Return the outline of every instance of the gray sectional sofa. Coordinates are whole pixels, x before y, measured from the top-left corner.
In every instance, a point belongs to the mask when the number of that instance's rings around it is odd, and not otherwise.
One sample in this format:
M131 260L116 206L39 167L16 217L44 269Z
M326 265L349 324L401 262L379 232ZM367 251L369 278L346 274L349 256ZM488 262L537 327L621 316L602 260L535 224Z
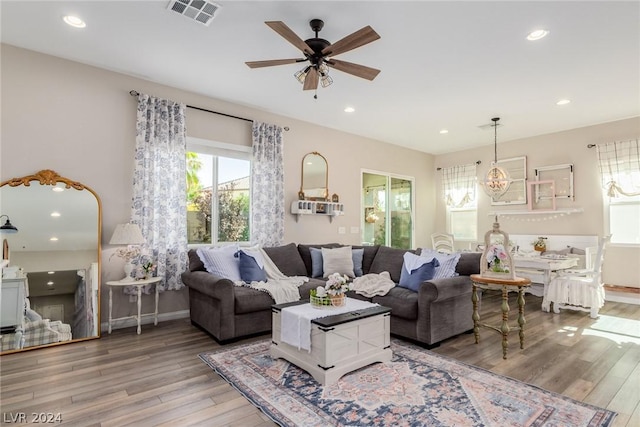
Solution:
M368 298L350 291L348 296L373 302L391 308L391 333L426 347L436 347L440 341L471 330L473 326L470 275L479 272L480 253L463 253L456 267L457 276L449 278L426 281L421 284L418 292L396 286L385 295ZM224 344L247 336L271 332L271 305L275 303L268 293L236 285L231 280L208 273L195 250L189 250L189 271L182 274L182 281L189 287L190 315L192 323L208 332L219 342ZM312 262L310 247L339 247L339 244L307 245L290 243L279 247L263 248L282 273L288 276L312 276ZM393 281L399 283L405 250L381 246L352 247L364 249L362 268L364 274L388 271ZM311 278L299 288L302 300L308 299L310 290L324 284L324 279Z

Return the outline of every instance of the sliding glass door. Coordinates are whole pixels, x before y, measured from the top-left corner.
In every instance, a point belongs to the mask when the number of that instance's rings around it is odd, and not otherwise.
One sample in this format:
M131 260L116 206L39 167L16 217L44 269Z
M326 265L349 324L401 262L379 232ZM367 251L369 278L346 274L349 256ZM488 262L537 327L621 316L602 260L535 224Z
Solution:
M408 249L412 248L414 238L413 234L414 214L413 210L414 184L413 178L393 175L377 172L362 172L362 199L363 203L362 218L362 241L364 245L385 245L400 248Z

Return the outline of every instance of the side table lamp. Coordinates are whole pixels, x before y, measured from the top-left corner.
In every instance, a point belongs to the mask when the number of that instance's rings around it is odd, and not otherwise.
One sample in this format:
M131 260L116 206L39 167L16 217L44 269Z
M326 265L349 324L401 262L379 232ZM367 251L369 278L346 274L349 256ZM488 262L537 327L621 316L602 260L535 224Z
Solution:
M125 276L122 280L127 281L131 280L131 274L133 270L133 266L130 261L141 253L140 245L144 244L145 240L138 225L132 223L118 224L110 240L109 244L114 245L127 245L123 248L118 248L114 254L125 260L124 270Z

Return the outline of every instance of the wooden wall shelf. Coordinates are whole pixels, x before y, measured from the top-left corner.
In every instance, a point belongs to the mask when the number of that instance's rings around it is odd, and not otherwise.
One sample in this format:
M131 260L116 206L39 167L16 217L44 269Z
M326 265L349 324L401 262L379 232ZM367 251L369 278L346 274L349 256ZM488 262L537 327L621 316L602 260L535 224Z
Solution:
M342 203L319 201L298 200L291 203L291 213L296 215L296 222L299 221L300 215L327 215L332 223L334 217L344 215L344 206Z

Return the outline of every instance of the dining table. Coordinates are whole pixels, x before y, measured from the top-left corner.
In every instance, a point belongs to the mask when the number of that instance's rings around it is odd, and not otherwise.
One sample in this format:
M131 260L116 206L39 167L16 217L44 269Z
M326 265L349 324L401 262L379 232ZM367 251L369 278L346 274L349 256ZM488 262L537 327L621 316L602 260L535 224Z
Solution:
M559 271L570 269L576 267L579 262L579 257L556 255L547 256L534 254L535 255L521 255L517 254L512 257L514 265L516 271L516 275L521 276L529 277L538 275L542 275L543 295L542 310L546 312L550 311L550 303L546 300L547 290L553 274ZM537 282L535 279L531 282Z

